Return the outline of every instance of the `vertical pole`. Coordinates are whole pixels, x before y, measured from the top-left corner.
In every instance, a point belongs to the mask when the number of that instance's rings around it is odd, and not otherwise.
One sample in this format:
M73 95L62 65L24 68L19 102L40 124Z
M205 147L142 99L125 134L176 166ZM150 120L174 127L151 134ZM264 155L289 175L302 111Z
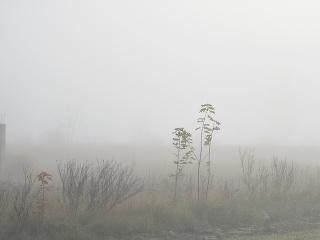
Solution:
M0 173L3 173L5 168L5 156L6 140L6 125L4 124L0 124Z

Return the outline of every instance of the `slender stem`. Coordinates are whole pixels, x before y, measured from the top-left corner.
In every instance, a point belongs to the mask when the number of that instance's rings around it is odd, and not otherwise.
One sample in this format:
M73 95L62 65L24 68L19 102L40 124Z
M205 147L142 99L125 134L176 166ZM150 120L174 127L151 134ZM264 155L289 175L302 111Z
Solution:
M208 161L208 174L207 185L206 194L206 198L208 197L209 185L210 185L211 171L210 173L211 169L211 160L210 162L211 154L210 156L211 152L211 142L210 140L209 146Z
M213 132L215 128L214 123L212 124L212 128L210 136L210 141L208 143L209 150L208 151L208 177L207 184L206 197L207 199L209 188L211 176L211 148L212 138Z
M181 136L179 136L177 151L177 160L176 167L175 182L175 187L174 202L176 202L177 192L177 190L178 177L179 165L180 154L181 146Z
M203 120L201 128L200 143L200 150L198 162L198 167L197 176L198 174L197 179L198 177L197 186L198 184L197 188L198 192L197 191L198 195L198 201L199 203L200 195L200 171L201 163L203 159L202 160L203 143L203 136L204 126L207 114L207 111L209 110L206 110Z

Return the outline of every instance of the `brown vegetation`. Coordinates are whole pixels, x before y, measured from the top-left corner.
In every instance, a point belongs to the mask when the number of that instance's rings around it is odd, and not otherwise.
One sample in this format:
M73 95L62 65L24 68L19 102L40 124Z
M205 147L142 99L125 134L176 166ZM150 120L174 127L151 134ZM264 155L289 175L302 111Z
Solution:
M293 162L275 157L269 163L257 161L254 155L254 150L246 149L239 152L239 157L242 168L239 179L215 179L207 196L206 178L200 188L201 197L199 203L197 193L197 175L189 174L181 175L177 185L173 178L156 179L151 177L144 180L134 174L133 165L125 166L110 160L93 163L71 160L57 162L58 174L51 174L57 176L50 182L50 175L44 171L36 175L30 166L23 168L24 178L19 182L7 181L0 184L0 239L104 239L108 236L119 237L146 234L166 235L172 232L189 234L200 233L204 231L217 235L224 231L230 232L234 228L248 233L264 234L272 232L289 231L295 229L313 227L319 222L320 208L320 170L300 168ZM173 199L175 189L180 193L174 205Z

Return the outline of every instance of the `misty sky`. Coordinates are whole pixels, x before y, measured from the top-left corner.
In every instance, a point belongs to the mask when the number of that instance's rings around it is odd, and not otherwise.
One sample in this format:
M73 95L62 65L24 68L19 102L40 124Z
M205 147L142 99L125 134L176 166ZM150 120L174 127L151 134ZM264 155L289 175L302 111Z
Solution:
M215 118L221 122L221 131L217 132L214 140L216 144L320 144L320 5L320 1L270 0L266 1L248 0L191 1L187 0L131 1L112 0L98 1L64 0L56 1L42 0L36 1L0 0L0 113L6 113L7 137L9 142L48 142L57 140L70 119L77 129L73 141L87 143L171 143L171 131L176 127L186 127L189 131L194 132L200 104L212 103L216 110Z

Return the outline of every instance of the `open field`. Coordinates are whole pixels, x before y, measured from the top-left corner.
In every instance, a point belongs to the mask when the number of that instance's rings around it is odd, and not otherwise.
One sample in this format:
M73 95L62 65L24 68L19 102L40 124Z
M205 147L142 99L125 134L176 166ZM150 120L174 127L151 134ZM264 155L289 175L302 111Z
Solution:
M238 146L214 146L214 176L207 195L205 190L206 176L205 172L201 172L200 200L197 200L195 170L193 165L186 166L184 175L180 175L177 187L177 200L173 201L175 189L174 180L169 174L175 172L172 157L172 149L168 146L75 146L8 146L8 179L2 178L0 197L0 239L39 240L67 239L100 240L116 238L121 239L143 239L147 240L168 239L314 239L319 235L320 213L320 168L316 166L319 150L315 147L278 147L271 153L272 147L256 147L255 151L238 152ZM45 172L42 180L38 177L41 172ZM135 160L135 165L131 165L131 160ZM21 172L23 163L26 167Z
M53 1L27 0L0 0L0 240L246 240L285 240L320 239L320 37L320 1L275 0L271 1L236 0L220 1L172 0L168 1L130 0L89 1L81 0Z

